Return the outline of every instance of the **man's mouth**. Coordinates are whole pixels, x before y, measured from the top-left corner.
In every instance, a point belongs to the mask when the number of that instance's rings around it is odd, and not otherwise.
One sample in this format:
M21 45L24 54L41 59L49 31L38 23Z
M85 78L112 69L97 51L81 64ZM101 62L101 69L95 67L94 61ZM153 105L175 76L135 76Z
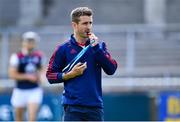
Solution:
M90 32L86 32L86 35L89 36L92 34Z

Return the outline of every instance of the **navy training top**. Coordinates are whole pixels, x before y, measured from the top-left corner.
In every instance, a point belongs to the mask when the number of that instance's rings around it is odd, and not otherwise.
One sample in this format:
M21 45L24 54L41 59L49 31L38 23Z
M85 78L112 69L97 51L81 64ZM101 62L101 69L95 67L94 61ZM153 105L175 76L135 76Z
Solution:
M77 61L82 63L87 62L87 67L84 72L83 75L70 79L66 81L63 80L62 75L63 74L62 70L83 48L76 42L76 41L72 34L71 37L68 41L61 45L57 46L51 58L50 59L48 69L46 73L46 76L50 84L57 83L64 83L64 89L62 99L62 104L64 105L68 104L69 105L78 105L87 106L98 107L103 108L102 94L101 77L101 69L103 69L106 74L110 75L114 74L117 68L117 62L113 59L111 57L106 48L106 46L104 42L99 42L96 46L88 48L88 49L84 55ZM91 41L86 41L86 47L90 42Z

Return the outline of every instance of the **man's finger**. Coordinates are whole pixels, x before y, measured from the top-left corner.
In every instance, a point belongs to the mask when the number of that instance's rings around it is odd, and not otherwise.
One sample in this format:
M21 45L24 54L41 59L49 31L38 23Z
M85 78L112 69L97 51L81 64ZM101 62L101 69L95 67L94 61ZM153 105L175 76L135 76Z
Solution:
M79 62L74 66L77 67L78 67L82 65L84 63Z
M87 63L86 62L80 66L79 65L80 70L82 68L85 68L83 69L87 68Z

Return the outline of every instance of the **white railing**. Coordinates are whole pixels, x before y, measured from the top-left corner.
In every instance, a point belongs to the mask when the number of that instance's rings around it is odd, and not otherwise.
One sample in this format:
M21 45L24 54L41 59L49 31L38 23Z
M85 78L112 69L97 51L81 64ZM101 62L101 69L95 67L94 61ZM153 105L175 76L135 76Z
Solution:
M174 40L180 40L180 25L178 24L174 24L170 25L118 25L95 25L94 28L94 32L100 35L105 38L109 37L110 38L116 38L114 39L122 38L122 40L118 40L118 43L115 44L115 46L124 44L125 47L121 47L124 52L124 57L117 52L117 48L115 54L118 59L119 64L120 68L118 70L116 74L116 76L121 76L123 73L123 76L131 76L134 74L138 74L139 71L144 76L148 75L149 71L146 73L147 70L143 70L146 68L141 67L137 70L138 67L135 65L140 62L136 62L137 55L136 48L138 40L138 36L141 35L145 36L147 38L154 36L153 38L157 38L162 40L166 38ZM12 34L20 36L19 35L26 31L31 30L38 32L42 37L45 42L42 41L40 45L43 43L53 44L53 46L48 46L44 48L43 49L49 52L52 52L55 46L55 44L59 41L56 39L63 39L68 38L67 34L68 35L72 33L72 30L70 26L47 26L39 28L35 27L20 28L12 28L0 29L0 60L1 58L0 65L0 77L7 77L8 59L11 53L9 48L10 40L10 38L12 43ZM180 75L179 65L171 66L170 64L171 70L167 70L163 72L168 75L170 74L178 76ZM164 69L159 70L157 66L157 70L153 72L161 71L159 72L162 73ZM145 69L149 68L151 71L155 70L151 68L153 67L148 67ZM171 34L167 36L166 32L171 32ZM109 40L108 44L111 44L111 40ZM110 50L114 50L112 46ZM176 67L176 70L174 70L174 67ZM150 76L155 75L154 73ZM124 62L123 66L121 63L123 63ZM178 53L179 51L175 52ZM48 57L46 58L49 58L49 54ZM163 67L165 66L160 66Z

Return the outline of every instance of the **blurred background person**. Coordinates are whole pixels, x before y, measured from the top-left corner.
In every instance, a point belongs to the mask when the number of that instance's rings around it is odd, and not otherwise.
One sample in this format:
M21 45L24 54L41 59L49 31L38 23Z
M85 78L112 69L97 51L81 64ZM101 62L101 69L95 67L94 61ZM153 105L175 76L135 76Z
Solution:
M27 32L22 35L22 47L20 51L11 55L10 59L9 72L9 77L15 80L16 82L16 86L13 91L11 99L11 103L13 106L15 110L15 120L18 121L22 121L24 116L25 109L27 108L28 112L28 119L31 121L35 121L38 110L43 98L43 91L41 87L40 86L40 79L42 78L42 74L44 70L45 59L41 51L37 50L36 47L36 42L40 39L37 33L33 32Z

